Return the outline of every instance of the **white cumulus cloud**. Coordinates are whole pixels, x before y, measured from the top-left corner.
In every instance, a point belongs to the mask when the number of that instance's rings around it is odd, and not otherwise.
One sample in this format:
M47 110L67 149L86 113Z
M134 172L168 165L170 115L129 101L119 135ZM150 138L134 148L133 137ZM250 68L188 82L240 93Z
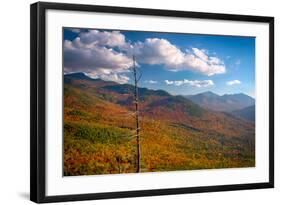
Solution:
M151 80L146 80L143 82L150 84L157 84L158 82L159 81Z
M199 88L204 87L208 87L214 85L214 82L211 80L189 80L185 79L183 80L179 80L173 81L167 80L163 81L168 85L173 85L178 86L185 85L189 85L193 87L197 87Z
M120 74L112 72L110 72L107 70L97 70L99 71L94 71L88 74L90 77L94 78L98 78L102 79L106 81L112 81L122 84L128 83L129 79L129 77L124 74Z
M223 61L217 57L208 55L206 50L197 48L193 48L183 51L177 46L166 39L154 38L148 38L143 41L132 43L126 39L125 35L118 31L83 30L75 29L71 29L79 35L73 40L64 40L64 73L75 72L83 72L95 78L101 78L105 80L113 80L120 83L125 83L129 81L129 78L126 74L132 66L132 55L135 55L136 59L136 65L142 64L157 65L163 65L166 70L175 72L185 70L196 72L209 76L225 73L226 69ZM148 82L153 84L155 82Z
M208 55L207 56L204 50L201 50L197 48L192 48L194 54L198 57L204 61L208 61L209 58Z
M177 46L165 39L153 38L148 38L143 42L138 42L134 44L131 48L130 52L133 52L136 56L138 62L152 65L161 64L165 66L167 70L173 71L188 70L201 73L210 76L217 74L221 74L226 72L226 68L224 62L217 57L212 56L208 56L204 49L193 48L185 52L181 51Z
M241 81L237 80L230 80L232 81L227 81L226 84L231 86L232 85L242 84L241 83Z
M127 44L124 35L118 31L109 31L90 30L87 32L83 32L79 33L79 37L80 37L82 43L89 45L93 45L91 44L102 46L118 47L122 47L126 45Z
M78 37L72 41L66 40L64 42L64 73L75 72L79 71L87 73L90 77L99 78L106 80L111 80L115 81L119 83L126 83L129 79L124 73L128 72L133 63L131 58L122 52L118 52L111 48L105 46L121 45L122 38L115 37L120 33L113 33L114 38L112 40L109 33L96 32L98 38L94 38L94 35L89 36L83 33L80 34L81 37ZM106 37L104 36L108 36L111 40L105 41Z
M143 42L137 42L137 43L133 45L133 51L137 58L138 62L146 64L154 65L159 64L163 64L169 67L174 67L179 65L183 62L184 58L184 54L174 45L172 45L169 41L165 39L152 38L148 38Z

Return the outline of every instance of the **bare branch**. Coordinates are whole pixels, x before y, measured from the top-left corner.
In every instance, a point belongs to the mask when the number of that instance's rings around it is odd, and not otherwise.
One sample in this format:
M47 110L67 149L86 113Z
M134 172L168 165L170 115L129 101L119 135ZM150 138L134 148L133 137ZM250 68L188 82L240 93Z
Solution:
M138 76L137 82L139 82L142 76L142 73L140 73L139 78Z

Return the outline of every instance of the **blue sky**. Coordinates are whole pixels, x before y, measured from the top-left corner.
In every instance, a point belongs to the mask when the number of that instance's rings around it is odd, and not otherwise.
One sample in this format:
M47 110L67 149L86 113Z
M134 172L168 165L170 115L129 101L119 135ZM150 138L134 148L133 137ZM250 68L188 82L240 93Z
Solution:
M187 95L210 91L220 94L245 93L255 98L255 37L224 36L192 34L161 33L153 32L127 31L97 30L99 29L76 29L64 28L64 73L77 72L83 72L94 78L101 78L105 80L111 80L121 83L132 83L132 76L130 70L132 66L132 56L134 53L138 66L138 70L143 74L139 86L155 89L162 89L174 94Z

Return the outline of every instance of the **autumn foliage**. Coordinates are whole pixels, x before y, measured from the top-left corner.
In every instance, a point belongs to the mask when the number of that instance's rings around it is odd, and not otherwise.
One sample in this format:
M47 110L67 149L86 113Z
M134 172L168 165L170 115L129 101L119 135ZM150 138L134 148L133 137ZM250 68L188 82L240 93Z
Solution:
M255 166L255 124L221 112L211 112L203 109L190 101L179 96L172 96L164 91L153 91L144 88L140 93L140 100L141 154L141 164L142 172L185 170L223 168L251 167ZM134 136L135 120L132 114L133 110L130 85L120 85L115 83L78 77L74 75L65 76L64 95L64 176L127 173L136 172L136 140Z

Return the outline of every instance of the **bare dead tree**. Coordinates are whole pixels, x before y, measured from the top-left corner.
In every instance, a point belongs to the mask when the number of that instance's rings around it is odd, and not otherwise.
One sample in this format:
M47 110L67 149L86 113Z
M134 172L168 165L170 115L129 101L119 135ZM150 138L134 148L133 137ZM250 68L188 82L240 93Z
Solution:
M141 77L141 75L137 76L137 73L135 60L135 56L133 54L133 67L134 85L134 96L135 112L135 116L136 130L135 128L136 134L137 152L137 168L136 172L138 173L141 172L141 152L140 135L139 118L139 107L138 102L139 104L138 97L139 99L138 92L138 83Z

